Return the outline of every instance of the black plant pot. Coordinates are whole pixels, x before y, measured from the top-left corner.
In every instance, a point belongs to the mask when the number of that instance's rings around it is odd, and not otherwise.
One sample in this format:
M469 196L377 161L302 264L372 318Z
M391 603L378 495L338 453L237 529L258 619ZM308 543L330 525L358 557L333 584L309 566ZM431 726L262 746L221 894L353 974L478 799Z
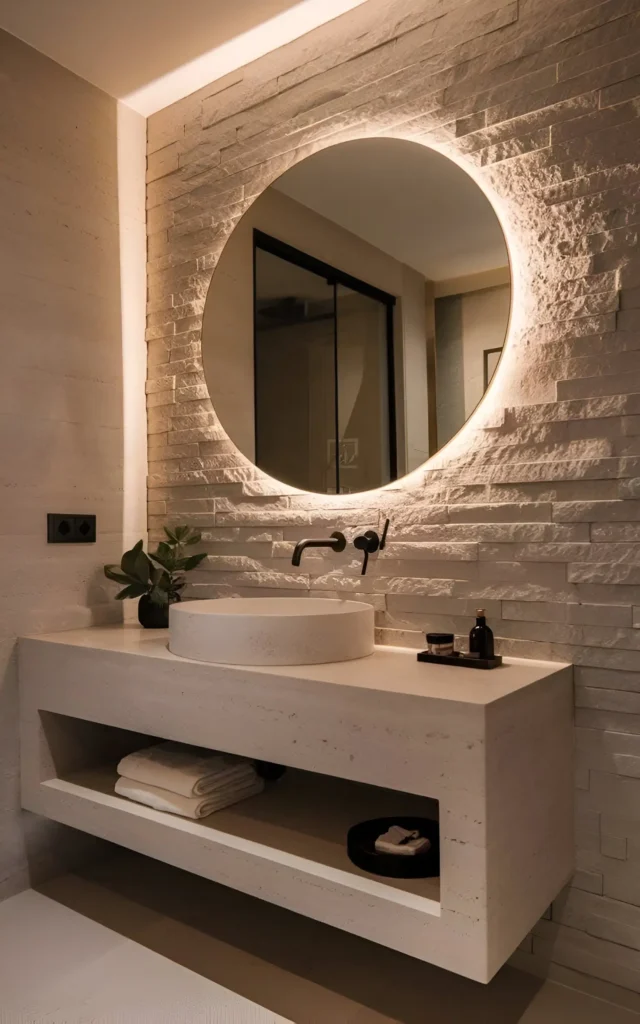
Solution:
M139 599L138 606L138 621L142 627L151 629L168 628L169 624L169 605L180 600L179 595L170 599L169 604L165 604L159 605L151 601L149 595L144 595Z

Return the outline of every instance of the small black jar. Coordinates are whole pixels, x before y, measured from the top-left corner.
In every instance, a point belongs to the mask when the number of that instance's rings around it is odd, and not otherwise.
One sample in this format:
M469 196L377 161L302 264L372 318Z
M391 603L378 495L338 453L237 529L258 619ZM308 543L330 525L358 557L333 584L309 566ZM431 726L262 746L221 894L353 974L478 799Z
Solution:
M429 654L440 656L454 656L454 633L437 633L433 632L426 634L427 645Z

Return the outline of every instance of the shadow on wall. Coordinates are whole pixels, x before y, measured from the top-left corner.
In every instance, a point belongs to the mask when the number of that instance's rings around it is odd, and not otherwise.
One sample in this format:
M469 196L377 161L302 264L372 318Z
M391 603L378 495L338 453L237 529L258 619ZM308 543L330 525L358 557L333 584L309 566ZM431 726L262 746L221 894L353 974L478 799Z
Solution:
M120 854L114 860L83 870L81 875L63 877L40 888L45 895L167 958L298 1024L348 1024L382 1024L387 1021L397 1024L459 1024L463 1021L475 1021L479 1024L515 1024L528 1018L527 1009L543 984L541 980L510 967L503 968L487 987L356 937L160 863L130 853Z

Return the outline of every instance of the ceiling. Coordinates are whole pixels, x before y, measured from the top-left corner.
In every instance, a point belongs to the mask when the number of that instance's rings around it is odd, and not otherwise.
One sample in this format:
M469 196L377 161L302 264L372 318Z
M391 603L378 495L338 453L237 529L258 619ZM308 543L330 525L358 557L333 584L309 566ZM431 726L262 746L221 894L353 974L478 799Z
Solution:
M181 5L174 0L0 0L0 26L88 81L147 115L329 20L362 3L364 0L189 0ZM171 88L154 91L152 86L171 77Z
M505 240L498 218L485 194L467 173L446 157L425 146L408 141L395 139L367 138L329 147L300 162L282 176L275 185L280 191L338 224L434 281L439 282L508 266L508 255Z

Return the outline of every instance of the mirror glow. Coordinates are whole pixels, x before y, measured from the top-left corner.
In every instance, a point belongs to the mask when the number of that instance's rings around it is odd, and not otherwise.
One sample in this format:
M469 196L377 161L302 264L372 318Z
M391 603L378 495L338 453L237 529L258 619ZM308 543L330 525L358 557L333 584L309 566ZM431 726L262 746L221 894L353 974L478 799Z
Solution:
M484 396L502 354L511 306L511 275L506 244L498 218L485 194L464 170L443 155L412 141L377 137L341 143L301 161L265 190L237 225L222 254L207 296L203 330L203 358L209 393L223 427L241 452L271 477L303 490L328 494L361 492L383 486L418 469L459 431Z

